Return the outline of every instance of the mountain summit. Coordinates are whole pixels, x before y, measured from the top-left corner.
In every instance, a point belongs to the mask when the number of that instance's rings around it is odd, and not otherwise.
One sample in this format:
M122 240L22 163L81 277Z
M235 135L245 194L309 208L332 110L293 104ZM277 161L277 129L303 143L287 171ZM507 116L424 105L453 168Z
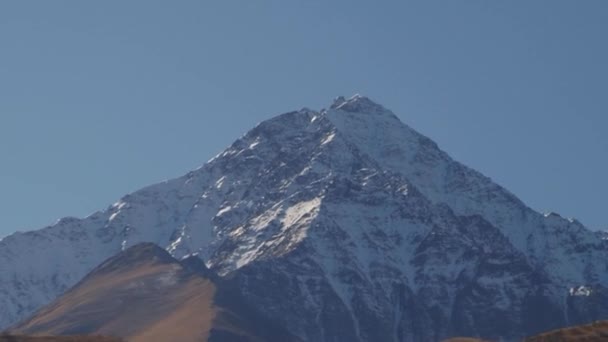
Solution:
M374 102L367 97L357 94L347 100L342 96L336 98L333 103L329 108L333 110L338 110L348 112L356 113L375 114L390 113L389 111L380 105Z
M207 261L207 267L234 283L252 305L305 341L435 341L452 336L478 336L491 339L513 340L555 328L608 317L606 290L608 283L608 242L575 221L539 214L491 179L451 159L433 141L404 124L393 113L365 97L357 95L349 99L339 98L327 109L319 111L306 109L287 113L262 122L200 168L181 177L145 188L126 196L107 209L81 220L68 218L39 231L13 234L0 242L0 307L4 308L0 321L4 327L23 318L64 292L100 262L123 249L141 242L157 243L178 259L195 254Z

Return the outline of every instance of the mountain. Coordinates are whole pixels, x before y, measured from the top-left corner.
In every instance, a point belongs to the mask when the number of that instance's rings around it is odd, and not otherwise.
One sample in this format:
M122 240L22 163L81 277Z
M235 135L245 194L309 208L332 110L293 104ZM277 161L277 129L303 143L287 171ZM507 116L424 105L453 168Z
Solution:
M525 342L602 342L608 340L608 321L599 321L585 325L561 329L541 334L537 336L526 339Z
M122 340L117 338L98 336L34 336L14 335L10 335L6 334L4 335L0 335L0 342L121 342Z
M14 332L39 335L88 335L97 334L122 337L130 341L203 341L276 342L297 341L282 329L265 320L252 308L247 306L236 291L218 281L197 257L192 257L179 262L163 249L151 243L143 243L131 247L106 261L96 268L73 288L49 305L41 309L26 321L10 330Z
M0 342L121 342L122 340L116 338L97 336L34 336L12 335L8 335L0 335Z
M521 200L489 178L453 160L432 141L401 122L392 112L360 95L349 99L337 98L329 108L319 111L307 109L286 113L260 123L203 166L179 178L153 185L123 197L115 204L84 219L67 218L38 231L13 234L0 241L0 325L4 327L23 319L67 290L103 260L139 242L154 242L179 259L195 254L206 261L206 266L233 284L249 303L305 341L437 341L454 336L471 336L510 341L563 326L581 324L608 317L608 241L577 222L554 214L542 215L527 207Z

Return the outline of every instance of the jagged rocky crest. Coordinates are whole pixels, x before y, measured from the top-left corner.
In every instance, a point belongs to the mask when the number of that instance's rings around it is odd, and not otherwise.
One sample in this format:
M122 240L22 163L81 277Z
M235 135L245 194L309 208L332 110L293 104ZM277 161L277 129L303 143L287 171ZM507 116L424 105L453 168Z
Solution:
M508 191L481 174L451 159L431 140L402 123L393 113L361 95L347 99L338 97L329 109L318 112L307 109L286 113L259 124L202 167L182 177L151 186L121 198L119 202L84 219L66 219L39 231L13 234L0 242L0 307L6 308L0 317L0 326L9 326L58 296L104 259L135 243L149 241L164 247L177 259L197 255L207 261L207 266L237 284L250 302L302 339L310 341L434 341L450 336L477 336L510 340L559 327L608 317L606 286L608 282L608 250L606 240L575 221L535 212Z

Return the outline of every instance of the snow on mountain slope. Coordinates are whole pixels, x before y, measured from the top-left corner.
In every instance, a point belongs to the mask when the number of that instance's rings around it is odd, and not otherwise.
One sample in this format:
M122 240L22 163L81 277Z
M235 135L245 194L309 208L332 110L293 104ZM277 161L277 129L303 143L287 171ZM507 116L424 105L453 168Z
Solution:
M196 253L221 274L233 279L253 302L305 340L397 341L434 340L454 335L513 339L569 323L579 323L608 315L608 307L598 303L608 282L608 242L578 223L555 215L541 216L493 181L453 160L429 139L402 123L392 112L358 94L350 99L338 98L329 109L318 112L306 109L284 114L259 124L202 167L182 177L142 189L121 199L108 209L81 220L66 219L40 231L14 234L0 241L0 306L6 309L0 317L0 327L17 322L70 287L99 262L122 249L142 241L158 243L178 258ZM592 289L591 296L571 296L569 289L582 286ZM538 307L545 309L544 315L538 315Z

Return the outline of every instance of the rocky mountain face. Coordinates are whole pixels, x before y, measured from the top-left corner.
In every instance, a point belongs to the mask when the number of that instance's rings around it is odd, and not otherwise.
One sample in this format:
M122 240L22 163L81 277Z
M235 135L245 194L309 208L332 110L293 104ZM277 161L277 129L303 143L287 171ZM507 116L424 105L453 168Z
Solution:
M75 286L50 304L37 311L32 317L15 327L11 328L11 332L48 336L60 336L71 335L88 336L97 335L116 336L132 342L162 342L174 340L182 342L210 341L215 342L299 342L299 340L246 304L238 290L216 277L198 257L190 257L178 262L162 248L150 243L142 243L131 247L106 261L97 267Z
M608 240L577 223L554 214L542 215L529 208L514 195L481 174L453 160L432 141L401 122L392 112L360 95L349 99L337 98L330 108L319 112L307 109L287 113L259 124L202 167L182 177L151 186L126 196L110 207L83 219L67 218L39 231L12 234L0 242L0 326L9 326L60 295L105 258L139 242L152 242L164 247L177 259L197 254L209 267L236 285L249 302L305 341L435 341L452 336L477 336L493 339L513 340L558 327L608 318Z

